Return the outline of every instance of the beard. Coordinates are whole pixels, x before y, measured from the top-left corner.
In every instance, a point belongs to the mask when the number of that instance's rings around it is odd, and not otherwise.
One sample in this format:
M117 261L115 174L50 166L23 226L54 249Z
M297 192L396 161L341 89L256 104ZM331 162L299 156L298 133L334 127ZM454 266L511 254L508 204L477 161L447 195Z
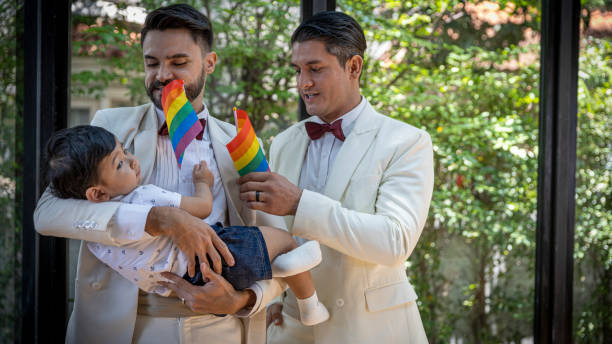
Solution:
M153 83L148 87L146 87L147 94L150 99L157 108L164 110L161 103L162 91L165 86L174 80L174 79L163 82L155 79ZM184 84L185 91L187 99L191 102L196 99L203 89L205 84L206 78L206 73L204 68L202 68L202 72L196 82L191 84ZM153 92L159 89L160 92L155 96Z

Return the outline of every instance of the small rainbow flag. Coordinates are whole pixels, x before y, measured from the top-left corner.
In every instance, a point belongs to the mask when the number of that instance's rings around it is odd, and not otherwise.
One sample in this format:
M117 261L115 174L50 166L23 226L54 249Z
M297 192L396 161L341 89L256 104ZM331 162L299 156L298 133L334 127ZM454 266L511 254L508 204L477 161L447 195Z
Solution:
M237 131L237 136L229 142L226 146L231 156L235 166L240 176L246 175L251 172L262 172L269 171L269 166L257 139L253 128L247 114L244 110L237 110L234 106L234 114Z
M193 139L204 129L198 119L197 114L188 100L185 93L183 80L174 80L165 86L162 92L162 104L166 120L169 135L179 167L181 167L184 152Z

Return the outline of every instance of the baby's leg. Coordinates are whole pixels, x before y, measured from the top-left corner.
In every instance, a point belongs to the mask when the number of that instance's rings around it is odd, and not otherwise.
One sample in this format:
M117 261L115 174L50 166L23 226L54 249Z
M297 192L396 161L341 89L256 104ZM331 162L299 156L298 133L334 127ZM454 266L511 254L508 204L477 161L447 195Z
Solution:
M286 231L270 227L259 227L262 233L267 246L270 260L272 263L272 271L273 277L283 277L292 276L309 270L318 265L321 261L321 253L319 244L315 241L309 241L300 246L297 245L290 234Z
M323 322L329 318L329 314L325 306L319 302L314 288L314 284L309 270L320 263L321 259L320 247L316 241L310 241L301 246L298 246L292 236L286 231L270 227L259 227L262 233L268 249L269 258L272 262L273 277L283 277L295 295L298 300L298 306L300 310L301 320L305 325L314 325Z

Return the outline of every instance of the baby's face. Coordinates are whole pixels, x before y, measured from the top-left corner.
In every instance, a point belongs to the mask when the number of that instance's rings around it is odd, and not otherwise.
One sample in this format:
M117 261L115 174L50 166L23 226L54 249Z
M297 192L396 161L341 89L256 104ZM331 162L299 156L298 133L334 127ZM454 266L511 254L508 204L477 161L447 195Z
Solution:
M108 193L111 198L121 195L126 195L136 188L141 183L140 166L138 159L133 155L125 150L121 144L117 142L114 151L103 159L98 167L98 171L100 178L100 185Z

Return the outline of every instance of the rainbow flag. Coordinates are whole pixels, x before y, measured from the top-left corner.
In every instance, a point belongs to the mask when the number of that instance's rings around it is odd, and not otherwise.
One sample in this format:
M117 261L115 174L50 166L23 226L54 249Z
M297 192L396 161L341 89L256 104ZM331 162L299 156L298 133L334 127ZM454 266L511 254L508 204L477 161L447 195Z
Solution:
M179 167L181 167L184 152L193 139L204 129L198 119L197 114L188 100L185 93L183 80L174 80L165 86L162 92L162 104L166 120L168 131Z
M246 175L251 172L262 172L269 171L269 166L257 139L253 128L247 114L244 110L237 110L234 106L234 115L237 132L237 136L229 142L226 146L231 156L235 166L240 176Z

